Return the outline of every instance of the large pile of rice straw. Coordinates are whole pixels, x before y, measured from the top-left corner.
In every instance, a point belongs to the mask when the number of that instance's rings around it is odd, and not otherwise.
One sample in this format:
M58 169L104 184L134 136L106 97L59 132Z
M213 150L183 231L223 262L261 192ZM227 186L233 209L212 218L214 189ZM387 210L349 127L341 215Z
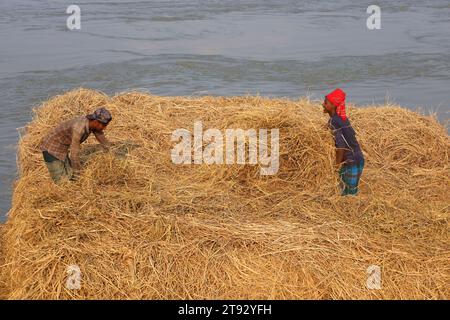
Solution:
M4 230L3 225L0 225L0 266L4 265L3 242L3 232ZM7 294L7 290L5 286L4 280L1 276L0 279L0 300L2 300L6 298Z
M358 196L339 197L337 176L333 166L335 149L331 132L324 127L329 117L323 114L320 102L256 97L161 97L139 92L131 92L109 97L97 91L78 89L53 98L36 108L34 117L18 147L21 175L14 187L12 206L6 226L4 246L5 262L1 270L9 299L243 299L450 299L450 235L449 231L450 141L446 129L431 116L426 116L392 105L362 108L350 107L348 113L367 159ZM280 128L280 169L275 176L260 176L258 165L175 165L170 157L172 131L181 127L192 131L195 120L202 120L204 128ZM91 112L101 106L107 106L114 118L105 135L116 144L110 153L98 152L95 139L91 136L83 146L84 165L81 178L76 182L55 185L51 181L38 147L42 137L63 120ZM75 291L65 286L70 265L78 265L81 272L81 288ZM367 268L372 265L381 267L381 289L369 289Z

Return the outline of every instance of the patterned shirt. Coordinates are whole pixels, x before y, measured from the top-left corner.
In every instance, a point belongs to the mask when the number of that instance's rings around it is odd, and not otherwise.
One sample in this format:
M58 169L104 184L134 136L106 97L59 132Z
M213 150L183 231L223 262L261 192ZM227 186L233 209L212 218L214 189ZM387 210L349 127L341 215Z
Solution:
M344 160L348 165L359 164L364 158L360 146L356 138L356 134L350 123L350 122L347 118L344 122L338 114L334 114L331 118L329 124L333 132L335 143L336 148L344 149Z
M89 121L85 116L81 116L65 122L64 122L50 132L42 141L40 148L42 151L46 151L63 162L67 157L70 148L70 158L72 166L75 170L79 170L81 166L79 158L80 145L87 139L91 132L89 128ZM107 141L103 132L98 132L94 131L93 133L101 144L106 145Z

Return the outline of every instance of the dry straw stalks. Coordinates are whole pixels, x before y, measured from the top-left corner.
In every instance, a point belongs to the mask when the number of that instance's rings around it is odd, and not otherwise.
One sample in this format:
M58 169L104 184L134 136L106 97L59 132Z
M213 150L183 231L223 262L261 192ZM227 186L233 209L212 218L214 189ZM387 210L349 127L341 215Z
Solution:
M54 97L35 110L34 120L27 126L28 134L20 141L18 150L22 174L15 185L12 207L6 227L4 246L5 261L1 271L6 287L6 297L12 299L69 299L73 298L142 299L306 299L450 299L450 236L449 229L450 143L446 130L433 118L391 105L365 108L350 108L349 115L367 159L358 197L342 197L338 195L336 173L333 168L334 146L331 134L325 127L327 119L319 104L306 100L269 99L260 97L160 97L134 91L110 97L96 91L79 89ZM280 170L275 176L260 176L258 165L175 165L170 160L171 132L179 128L193 129L194 120L202 120L204 128L280 128ZM92 136L83 147L84 170L79 181L57 185L51 182L38 147L41 138L61 121L90 112L101 105L111 109L114 118L106 133L115 146L110 153L98 152ZM67 267L78 264L81 272L81 289L73 290L66 288ZM371 265L381 266L381 290L367 289L367 269Z

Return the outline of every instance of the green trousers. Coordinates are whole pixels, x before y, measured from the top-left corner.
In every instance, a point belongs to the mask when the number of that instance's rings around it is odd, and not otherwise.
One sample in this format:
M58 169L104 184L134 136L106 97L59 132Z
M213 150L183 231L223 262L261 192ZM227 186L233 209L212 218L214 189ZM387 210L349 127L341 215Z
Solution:
M47 151L43 151L44 160L49 172L52 179L56 184L66 179L73 179L73 169L72 169L69 157L62 161L53 156L49 153Z

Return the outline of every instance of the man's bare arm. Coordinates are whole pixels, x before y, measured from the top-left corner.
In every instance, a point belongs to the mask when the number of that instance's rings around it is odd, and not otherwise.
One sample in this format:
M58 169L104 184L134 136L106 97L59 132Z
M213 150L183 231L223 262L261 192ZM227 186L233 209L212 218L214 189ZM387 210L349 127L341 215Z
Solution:
M345 149L339 148L337 148L336 151L336 165L339 166L344 162L344 153Z
M106 149L109 149L110 143L106 137L105 136L103 132L94 132L94 135L99 143Z

